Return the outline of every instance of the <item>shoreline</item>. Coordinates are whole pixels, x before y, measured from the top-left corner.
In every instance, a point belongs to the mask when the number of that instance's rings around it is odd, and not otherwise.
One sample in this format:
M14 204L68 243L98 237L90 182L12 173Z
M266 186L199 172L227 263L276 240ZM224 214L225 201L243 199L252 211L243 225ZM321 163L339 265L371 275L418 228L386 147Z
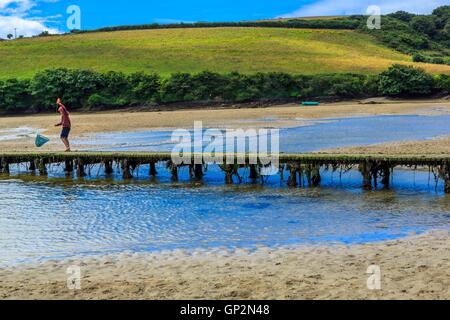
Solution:
M450 279L448 269L450 265L450 230L436 230L400 239L366 244L299 245L292 248L271 248L261 247L254 251L237 249L232 252L219 248L207 250L199 250L189 253L180 250L166 251L155 253L125 253L77 259L54 260L40 264L29 265L13 269L0 269L0 299L7 299L163 299L244 299L450 299ZM382 289L373 291L367 288L367 268L374 264L381 268ZM81 267L81 291L67 290L67 267L76 265Z
M97 134L116 132L133 132L180 128L192 128L195 121L202 121L204 127L217 128L221 129L226 128L234 129L239 128L288 128L306 125L312 121L323 121L329 119L349 118L369 116L398 115L450 115L450 102L446 100L433 100L431 101L412 101L394 102L390 101L373 104L362 104L356 101L323 104L318 107L306 107L295 104L287 104L262 108L240 108L214 109L202 108L185 110L144 112L114 111L91 113L72 113L72 120L74 126L71 133L71 140L88 140ZM53 151L61 149L59 138L59 129L53 126L59 119L59 114L54 114L8 117L0 117L0 130L11 130L19 128L27 128L32 131L42 130L43 134L49 137L53 140L41 150L45 151ZM14 140L0 141L0 148L5 151L27 151L36 150L33 137ZM84 145L77 145L73 149L80 149Z
M43 263L24 263L20 267L0 268L0 299L178 299L371 299L450 299L450 230L445 229L394 240L351 245L337 244L311 245L299 245L294 248L259 248L253 252L242 248L231 251L221 248L206 250L195 250L189 253L178 250L146 253L124 253L47 261ZM297 105L288 105L256 109L198 110L161 112L114 112L87 114L72 114L75 122L74 138L87 137L94 133L121 131L132 132L139 129L154 130L164 127L174 128L179 125L191 127L196 120L204 121L205 126L224 126L263 127L269 125L284 128L302 121L319 121L323 119L386 115L429 115L450 114L450 102L444 101L373 104L341 103L325 104L319 107L301 107ZM331 150L338 153L406 154L412 151L430 154L450 154L450 135L435 140L415 141L403 141L369 146L340 148ZM57 132L51 125L60 119L56 114L5 118L0 117L0 130L26 126L45 129L54 140L41 151L61 150ZM7 151L36 151L33 138L17 140L0 142L0 149ZM372 291L367 289L367 268L372 265L379 265L382 275L382 291ZM67 267L73 265L81 266L82 291L67 290Z

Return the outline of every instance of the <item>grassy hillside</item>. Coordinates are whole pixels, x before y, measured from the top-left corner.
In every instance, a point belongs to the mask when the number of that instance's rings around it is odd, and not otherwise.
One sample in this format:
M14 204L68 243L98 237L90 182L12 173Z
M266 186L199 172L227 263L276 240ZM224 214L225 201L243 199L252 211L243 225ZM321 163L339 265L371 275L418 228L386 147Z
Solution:
M135 30L130 31L102 32L6 41L0 43L0 78L30 78L37 72L44 69L59 67L92 69L98 71L121 71L128 73L139 71L156 72L164 76L177 72L199 72L205 70L220 72L238 71L244 73L277 71L281 72L311 74L340 72L377 73L396 63L407 63L412 64L410 56L395 51L377 43L372 36L349 30L323 30L268 28L198 28L188 29ZM450 74L450 65L414 64L424 67L428 72Z

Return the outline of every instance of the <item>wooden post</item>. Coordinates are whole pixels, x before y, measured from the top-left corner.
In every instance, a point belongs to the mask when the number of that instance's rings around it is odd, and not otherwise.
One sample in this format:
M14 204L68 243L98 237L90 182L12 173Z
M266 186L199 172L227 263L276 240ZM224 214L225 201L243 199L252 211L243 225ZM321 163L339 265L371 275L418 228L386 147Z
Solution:
M318 187L320 184L322 179L320 173L320 167L319 165L315 165L312 169L311 176L312 174L311 181L311 185L314 187Z
M130 164L128 160L127 159L123 161L123 178L126 179L132 179L133 177L130 170Z
M444 165L444 192L448 194L450 194L450 165L446 165L445 167Z
M382 169L382 184L383 184L385 189L389 189L390 187L391 167L390 169L388 165L384 165Z
M288 186L291 187L296 187L298 186L297 177L297 169L295 165L289 165L290 175L288 179Z
M2 158L0 162L0 173L2 173L9 174L10 172L9 164L8 161Z
M233 184L232 171L230 170L231 171L226 171L225 174L225 183L228 184Z
M85 176L86 175L84 169L84 163L83 159L79 158L78 158L76 162L77 170L77 177L81 178Z
M305 186L302 184L304 184L303 177L303 168L300 164L297 171L298 171L298 185L301 187Z
M107 159L104 163L105 167L105 173L106 175L110 175L113 174L113 162L108 160Z
M155 162L151 162L150 164L149 175L152 177L156 177L157 173L156 167L156 163Z
M255 165L250 165L250 173L249 177L252 181L254 183L258 179L259 175L257 170L257 166Z
M202 180L203 176L204 176L203 169L203 165L201 164L196 164L194 168L195 178L197 180Z
M29 168L29 170L33 172L36 171L36 165L35 160L31 160L33 161L30 161Z
M38 162L38 166L39 174L43 176L47 175L46 160L41 158Z
M178 166L177 166L174 164L172 164L170 168L171 170L171 174L172 180L173 182L177 182L179 180L178 177Z
M365 161L361 163L359 167L359 170L362 175L363 179L363 189L366 190L373 190L372 181L372 165L369 161Z
M65 173L68 174L72 174L74 169L73 166L73 160L66 160L65 163Z

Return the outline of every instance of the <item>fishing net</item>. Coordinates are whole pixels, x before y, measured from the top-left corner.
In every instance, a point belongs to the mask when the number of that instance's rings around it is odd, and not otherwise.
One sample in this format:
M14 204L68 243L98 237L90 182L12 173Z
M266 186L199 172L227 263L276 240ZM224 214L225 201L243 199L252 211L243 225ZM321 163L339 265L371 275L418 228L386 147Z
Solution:
M36 147L40 148L41 147L43 146L51 140L49 139L48 138L38 134L36 137L35 143Z

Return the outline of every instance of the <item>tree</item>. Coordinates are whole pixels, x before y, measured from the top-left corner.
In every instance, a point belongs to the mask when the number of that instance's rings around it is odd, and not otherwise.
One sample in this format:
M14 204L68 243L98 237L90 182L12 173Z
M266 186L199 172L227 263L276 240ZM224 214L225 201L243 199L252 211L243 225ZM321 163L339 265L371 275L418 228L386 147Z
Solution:
M398 19L405 22L409 23L415 15L407 12L405 11L397 11L397 12L387 15L389 16Z
M450 6L442 6L435 9L432 14L438 18L436 20L438 28L443 28L450 19Z
M422 69L403 65L395 64L379 75L379 91L381 95L396 96L418 96L430 94L432 92L434 81L432 76L428 74Z
M39 37L45 37L50 35L51 34L47 31L45 31L41 32L38 36Z
M13 34L9 34L8 33L7 38L10 40L14 37Z
M410 23L412 28L415 30L428 35L433 36L436 32L437 28L436 27L436 23L433 17L429 16L417 16L413 18L412 19Z
M417 52L413 54L413 62L427 62L427 61L426 57L421 54Z
M446 24L443 29L443 34L446 38L450 39L450 19Z

